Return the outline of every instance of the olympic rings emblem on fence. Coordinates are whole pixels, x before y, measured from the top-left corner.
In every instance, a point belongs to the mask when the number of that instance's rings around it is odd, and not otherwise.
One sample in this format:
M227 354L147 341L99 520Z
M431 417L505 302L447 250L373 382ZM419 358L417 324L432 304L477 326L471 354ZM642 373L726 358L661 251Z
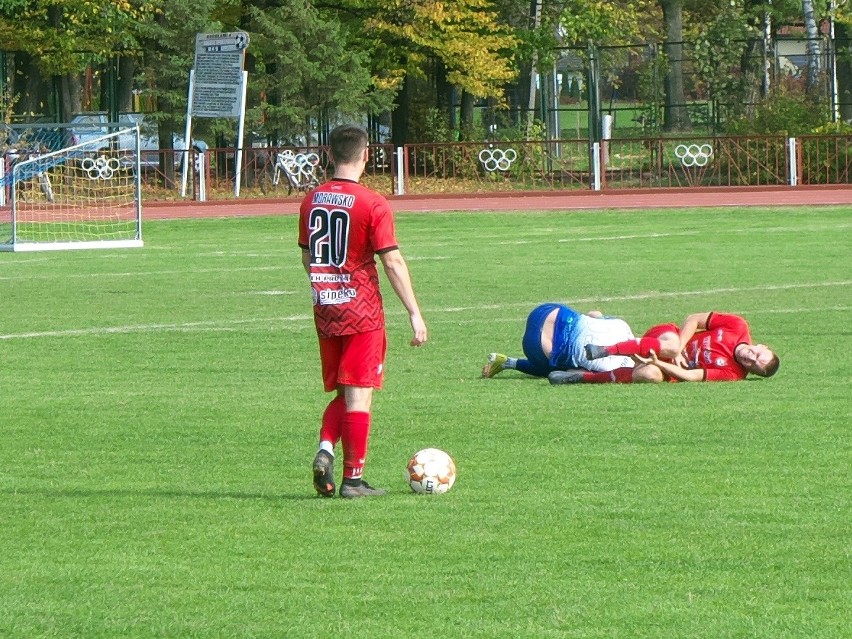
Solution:
M689 145L681 144L675 148L675 155L681 162L684 167L691 167L696 166L703 167L707 165L710 159L713 154L713 150L711 144L701 144L703 145L691 144Z
M487 172L502 171L507 171L517 158L517 152L511 148L505 150L497 148L489 148L479 151L478 158L483 167Z
M121 164L117 158L111 158L101 155L96 159L88 158L84 158L81 163L81 167L89 180L107 180L112 178L114 174L120 170Z
M320 164L320 159L317 153L296 153L291 150L286 150L276 155L275 171L273 177L273 185L277 185L282 171L286 174L291 185L296 188L305 188L312 185L316 182L315 169Z

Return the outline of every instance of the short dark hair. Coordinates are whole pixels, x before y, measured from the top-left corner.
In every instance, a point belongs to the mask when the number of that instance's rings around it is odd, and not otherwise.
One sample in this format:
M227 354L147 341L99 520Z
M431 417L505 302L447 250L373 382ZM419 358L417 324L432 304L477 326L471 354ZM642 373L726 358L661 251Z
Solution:
M773 356L769 363L766 367L763 372L756 372L755 374L766 378L771 377L776 374L780 366L780 360L777 354L773 354Z
M329 140L333 160L342 164L349 164L355 162L359 159L361 152L368 146L369 140L367 132L363 127L353 124L346 124L335 127L330 133Z

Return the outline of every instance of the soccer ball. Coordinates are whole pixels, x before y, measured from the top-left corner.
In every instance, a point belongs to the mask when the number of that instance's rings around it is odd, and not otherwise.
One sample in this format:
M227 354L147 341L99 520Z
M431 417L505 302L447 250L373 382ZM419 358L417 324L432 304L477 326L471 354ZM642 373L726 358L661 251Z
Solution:
M412 456L407 465L407 479L411 488L415 493L424 494L438 494L448 492L455 482L456 476L456 469L453 459L444 451L434 448L428 448L419 451Z

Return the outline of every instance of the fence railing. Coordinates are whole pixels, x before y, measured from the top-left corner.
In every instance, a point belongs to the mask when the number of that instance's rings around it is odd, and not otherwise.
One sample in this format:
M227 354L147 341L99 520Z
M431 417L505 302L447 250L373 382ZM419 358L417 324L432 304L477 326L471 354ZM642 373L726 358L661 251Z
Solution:
M410 144L396 149L390 145L372 145L363 183L387 195L459 194L664 188L826 185L846 185L852 183L852 136L811 135L794 138L779 136L725 137L687 136L672 138L613 139L590 145L586 139L534 141ZM236 155L233 148L213 149L201 153L195 150L181 152L161 151L159 162L145 162L142 171L143 198L148 201L167 200L234 199ZM307 189L328 178L333 170L327 148L246 148L243 153L240 198L300 198ZM185 196L181 198L182 174L186 163L189 168Z

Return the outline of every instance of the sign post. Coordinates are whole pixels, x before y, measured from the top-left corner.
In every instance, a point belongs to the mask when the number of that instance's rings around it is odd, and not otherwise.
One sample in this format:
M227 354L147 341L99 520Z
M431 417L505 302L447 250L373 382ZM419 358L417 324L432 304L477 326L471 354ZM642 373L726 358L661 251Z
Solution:
M244 68L245 52L249 42L249 34L245 32L230 32L230 33L196 34L195 66L190 72L188 95L186 130L186 143L190 142L192 116L211 118L238 118L235 166L235 198L240 194L247 79L248 75ZM187 172L189 168L189 147L187 153L182 180L181 197L186 195Z

